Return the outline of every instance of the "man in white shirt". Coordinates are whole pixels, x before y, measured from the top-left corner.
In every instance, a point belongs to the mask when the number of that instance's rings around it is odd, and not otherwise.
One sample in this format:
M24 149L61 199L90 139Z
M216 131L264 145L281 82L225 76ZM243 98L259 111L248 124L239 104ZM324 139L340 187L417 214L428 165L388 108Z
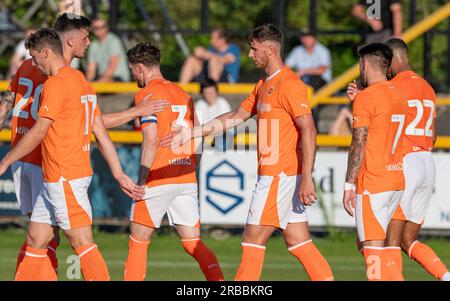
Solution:
M313 32L306 32L301 34L300 40L302 45L294 48L287 57L285 62L287 66L294 70L302 80L306 84L312 87L316 91L328 83L332 81L332 70L331 55L329 50L317 40L316 34ZM318 106L313 109L313 118L317 129L320 130L318 126L319 112L321 106Z
M331 82L332 78L331 58L330 51L325 46L318 42L315 33L312 32L302 33L300 39L302 46L297 46L291 51L286 60L286 65L293 69L305 83L312 86L316 90L327 83Z
M195 111L200 124L203 124L231 110L230 106L227 100L219 95L218 90L217 83L209 78L201 83L201 89L202 99L198 100L195 105ZM232 141L232 136L231 138L228 132L223 135L215 136L215 146L217 150L225 151Z

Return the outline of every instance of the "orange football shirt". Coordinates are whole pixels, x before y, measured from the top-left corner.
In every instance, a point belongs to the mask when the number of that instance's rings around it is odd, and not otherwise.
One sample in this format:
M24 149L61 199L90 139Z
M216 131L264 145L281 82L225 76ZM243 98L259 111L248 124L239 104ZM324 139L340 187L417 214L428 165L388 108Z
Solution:
M94 119L101 114L100 110L97 104L97 98L94 90L81 72L67 66L59 70L57 74L49 77L43 87L39 112L39 117L47 118L53 120L53 122L42 144L42 163L44 182L57 182L62 178L66 180L73 180L93 175L93 173L90 162L90 142Z
M302 164L301 151L299 147L301 138L301 134L295 123L295 118L311 113L307 95L307 87L298 77L298 76L287 67L283 67L272 75L264 78L259 81L252 92L241 104L242 108L253 115L257 115L258 132L257 136L258 146L258 175L277 176L283 173L289 176L297 175L301 174Z
M151 95L149 100L165 100L169 102L169 107L156 115L141 117L141 128L145 128L152 123L157 123L158 141L172 131L172 125L175 124L187 127L193 127L195 113L192 98L183 90L175 84L164 79L157 79L151 81L147 86L142 89L136 94L135 99L136 105L140 103L145 96ZM152 164L147 180L147 187L153 187L168 184L177 184L196 183L196 157L192 141L188 148L183 147L184 152L158 146L156 155Z
M13 148L20 140L34 125L38 117L39 104L41 91L44 83L47 79L37 67L33 65L32 59L28 59L22 63L10 84L8 90L12 92L16 93L13 111L11 130L12 136L11 141ZM22 158L20 161L26 162L41 166L42 162L41 147L40 145L30 153Z
M427 81L412 71L405 71L398 74L389 82L397 88L398 88L407 101L408 107L408 113L406 117L405 130L406 140L405 138L404 149L405 153L420 151L432 151L433 147L433 125L435 124L436 112L436 96L434 91Z
M368 127L368 135L364 160L357 178L357 193L361 194L366 190L371 194L389 191L404 190L404 181L402 159L403 161L403 150L405 123L406 116L408 109L405 99L398 91L395 87L388 82L378 82L360 92L356 97L353 104L353 128Z

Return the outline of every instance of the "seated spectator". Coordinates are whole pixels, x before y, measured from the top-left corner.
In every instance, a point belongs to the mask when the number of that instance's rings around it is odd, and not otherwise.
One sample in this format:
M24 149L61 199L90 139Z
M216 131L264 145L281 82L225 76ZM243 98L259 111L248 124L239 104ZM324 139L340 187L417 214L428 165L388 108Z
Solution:
M403 17L401 0L380 0L378 8L373 1L363 0L359 0L359 2L354 5L352 9L352 15L357 18L363 21L368 25L365 31L365 43L367 44L377 42L385 42L392 37L400 37L402 34L402 27ZM379 17L376 16L377 10L379 13ZM370 13L368 10L370 7L375 9L370 9Z
M315 33L311 32L305 32L300 35L301 46L296 46L290 53L286 59L286 65L295 71L302 80L316 91L328 83L332 81L332 70L331 55L329 49L317 41ZM318 127L319 114L322 106L320 105L313 109L313 118L317 129Z
M30 54L29 56L29 52L25 47L25 41L27 37L28 37L35 32L36 32L36 28L30 27L25 31L24 35L24 39L19 42L16 47L13 55L10 62L10 66L8 74L7 79L11 79L16 73L19 68L24 61L31 58Z
M88 52L88 64L86 76L87 80L92 81L106 82L121 81L128 82L130 78L125 52L119 37L109 31L109 27L106 21L101 19L97 19L93 21L93 32L97 39L98 40L92 42Z
M332 80L332 68L330 51L325 46L318 42L315 33L311 32L306 32L301 34L300 40L302 45L300 46L296 46L290 53L286 59L286 65L295 71L304 82L317 90Z
M201 93L203 98L197 101L195 105L195 111L200 124L203 124L211 120L224 113L231 111L230 105L226 99L220 96L219 96L217 84L213 79L207 79L201 83ZM217 150L225 151L232 142L232 137L227 133L224 135L220 135L215 137L215 146Z
M180 73L179 83L184 84L193 81L203 82L206 78L210 78L218 82L226 82L233 83L238 82L239 78L240 62L240 50L238 46L234 44L228 43L227 34L224 29L216 29L211 32L210 44L211 46L207 49L200 47L195 48L194 53L186 59Z
M336 136L341 136L350 135L352 134L352 130L353 116L351 111L349 107L345 106L340 109L340 110L336 119L332 125L330 129L329 135Z

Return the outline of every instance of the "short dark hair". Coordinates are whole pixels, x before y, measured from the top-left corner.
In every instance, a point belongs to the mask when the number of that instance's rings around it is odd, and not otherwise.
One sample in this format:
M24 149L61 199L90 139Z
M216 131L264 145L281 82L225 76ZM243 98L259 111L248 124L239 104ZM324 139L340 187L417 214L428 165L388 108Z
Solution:
M55 30L47 28L42 28L28 37L25 43L26 49L30 50L34 49L40 52L44 48L49 48L55 53L62 56L63 54L63 48L62 43L58 34Z
M254 41L262 42L267 41L277 42L277 43L281 44L282 42L282 34L280 30L273 24L269 23L256 27L253 31L248 37L248 42L250 43Z
M55 23L54 28L57 32L67 32L73 30L89 29L91 25L91 20L86 17L80 15L69 13L64 13L58 17Z
M216 81L210 78L207 78L201 82L200 85L200 93L204 94L203 93L203 92L205 88L214 87L218 93L218 86Z
M409 50L408 46L404 40L397 38L391 38L391 39L387 41L387 45L390 46L393 51L399 50L404 52L407 54Z
M376 61L376 65L386 72L387 72L391 65L392 60L393 56L393 52L391 48L387 45L382 43L372 43L362 47L358 52L361 58L369 57Z
M139 43L127 51L128 61L132 64L136 64L140 63L148 67L157 66L161 65L160 64L161 52L159 48L150 42L144 43Z
M217 33L220 39L221 38L222 38L226 40L227 42L228 40L228 34L226 29L222 27L218 27L220 28L216 28L211 31L213 32L217 32Z

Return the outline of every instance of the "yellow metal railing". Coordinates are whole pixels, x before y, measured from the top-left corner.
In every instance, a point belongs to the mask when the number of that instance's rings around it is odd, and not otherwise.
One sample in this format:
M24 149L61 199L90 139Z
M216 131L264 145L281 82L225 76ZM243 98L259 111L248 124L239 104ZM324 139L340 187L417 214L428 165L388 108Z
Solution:
M450 3L448 3L426 18L420 22L416 24L410 28L404 33L402 37L408 44L438 24L443 21L450 17ZM328 99L335 93L346 86L350 82L355 79L359 76L359 67L357 63L355 65L335 79L334 81L317 91L317 92L313 97L311 106L313 107L317 105L317 104L321 104Z
M109 134L113 143L124 144L142 144L142 135L140 131L110 131ZM351 142L351 136L341 136L319 135L317 137L317 146L322 147L349 147ZM247 145L250 146L256 146L257 142L257 137L256 133L240 133L235 136L234 141L236 145L241 146ZM435 147L437 149L450 149L450 136L438 136ZM11 130L6 129L0 132L0 141L9 142L11 137ZM208 136L207 143L209 143L213 139ZM93 135L91 141L95 142Z

